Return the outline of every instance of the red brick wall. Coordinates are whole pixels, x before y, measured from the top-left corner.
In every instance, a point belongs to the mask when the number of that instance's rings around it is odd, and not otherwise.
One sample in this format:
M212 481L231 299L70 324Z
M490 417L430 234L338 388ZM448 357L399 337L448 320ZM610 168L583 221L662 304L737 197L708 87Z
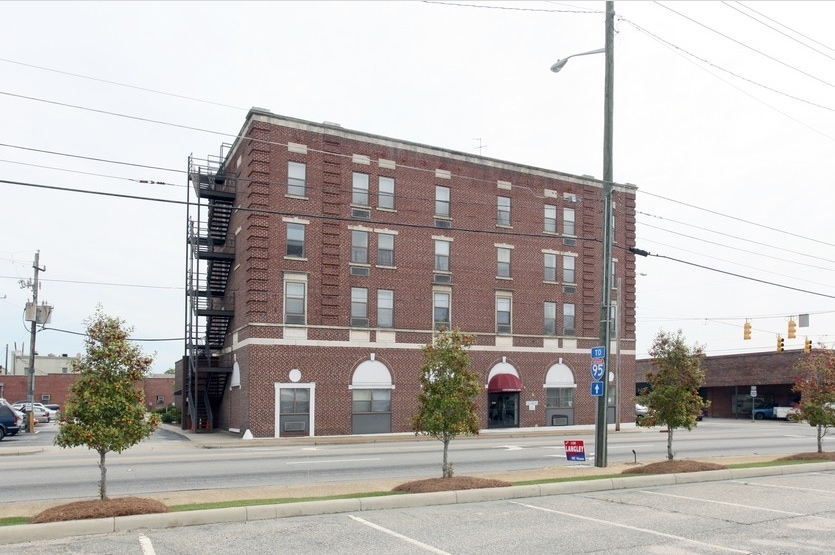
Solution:
M79 374L70 373L66 374L57 374L39 375L35 377L34 397L36 402L53 403L63 406L69 394L70 387L76 380ZM174 389L174 375L169 375L144 378L142 385L145 395L146 406L152 404L151 408L160 408L175 401L173 393ZM25 376L0 375L0 383L3 383L3 397L11 403L28 399L29 377ZM164 405L156 405L156 395L164 395ZM42 395L50 395L50 401L42 401Z
M521 374L525 389L520 399L521 426L543 425L545 406L543 383L546 369L562 356L574 371L577 384L575 423L594 423L594 399L589 396L589 349L599 343L602 190L599 182L445 150L301 123L299 128L252 119L246 135L229 159L228 168L238 173L237 206L229 232L235 235L236 260L228 288L235 293L234 341L283 338L283 272L305 272L308 276L308 340L344 343L242 346L235 349L241 369L241 390L225 397L221 418L230 427L249 429L257 436L274 435L275 382L287 382L289 369L300 368L304 382L316 381L316 435L351 433L351 393L348 389L352 369L373 351L393 372L393 431L405 431L413 408L421 357L419 349L385 349L383 345L355 348L347 344L349 338L351 287L367 287L369 326L376 327L376 290L394 289L397 342L421 345L431 338L434 253L433 236L451 237L452 325L478 335L478 345L491 350L473 352L484 378L492 363L506 355ZM622 282L624 392L634 390L634 256L624 248L635 244L634 191L616 191L615 259ZM558 302L558 330L563 329L561 304L572 301L576 308L577 349L542 350L543 301ZM543 283L543 249L577 253L576 294L563 294L562 285ZM495 346L495 291L512 291L514 348L504 349ZM543 205L557 206L559 231L562 227L562 207L567 206L576 210L577 246L564 246L561 236L543 234ZM351 226L369 227L369 277L350 276ZM286 228L282 217L297 217L308 221L305 238L306 260L285 259ZM352 172L369 173L370 220L351 219ZM287 160L306 163L307 200L286 197ZM435 185L450 187L452 229L434 228ZM376 267L377 233L383 229L395 231L395 269ZM379 175L396 178L395 212L377 209L376 196ZM512 280L496 279L496 243L512 245ZM512 228L496 227L496 197L511 197ZM288 152L288 141L308 146L307 154ZM396 169L381 168L377 162L380 158L396 161ZM371 165L353 163L354 153L370 157ZM436 178L435 169L450 170L452 179ZM528 411L525 400L539 400L536 411ZM512 190L498 189L498 180L512 182ZM563 200L563 192L577 195L576 204ZM558 192L558 198L545 198L545 189ZM558 256L558 281L561 277L562 256ZM622 413L631 418L631 406Z

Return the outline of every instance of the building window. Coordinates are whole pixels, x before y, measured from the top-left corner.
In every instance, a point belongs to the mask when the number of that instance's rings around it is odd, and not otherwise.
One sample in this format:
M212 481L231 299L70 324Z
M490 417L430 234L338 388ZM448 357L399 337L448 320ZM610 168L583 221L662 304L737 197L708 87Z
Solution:
M450 190L448 187L440 186L435 186L435 215L439 217L450 217Z
M354 172L353 177L352 204L363 206L369 206L369 175L364 173Z
M296 414L308 414L310 410L310 390L306 388L280 388L280 404L279 409L281 415Z
M368 232L356 230L352 230L351 262L361 264L368 264Z
M496 334L512 334L512 297L504 295L496 296Z
M557 314L556 316L557 304L554 302L544 302L544 327L543 331L544 335L556 335Z
M435 240L435 270L447 272L450 271L450 242L442 240Z
M156 399L157 404L161 404L160 405L164 403L164 395L158 395L157 394Z
M497 250L497 277L507 278L511 277L511 249L503 247L499 247Z
M498 197L497 202L497 225L502 226L511 226L511 199L508 197Z
M573 406L575 388L546 388L546 408L572 408Z
M288 184L287 195L302 197L306 196L306 165L303 163L290 161L288 164Z
M294 223L287 223L287 233L286 256L290 257L305 258L305 225Z
M567 208L563 208L563 235L567 235L572 236L576 235L575 222L575 211L573 208L569 208L565 207Z
M548 205L544 205L544 231L551 233L556 233L557 229L557 210L556 206Z
M557 255L552 253L544 253L544 281L551 282L556 282L557 262Z
M436 291L433 294L433 328L437 330L443 327L450 330L451 319L450 310L450 293Z
M378 184L378 207L380 208L394 210L395 206L395 182L394 178L380 176Z
M616 272L617 264L617 260L612 258L611 263L612 272L611 277L611 287L615 289L617 288L617 270Z
M393 303L394 305L393 291L391 290L380 289L377 293L377 326L381 328L390 328L394 327L393 316Z
M572 284L576 282L575 263L576 259L572 256L563 256L563 282Z
M353 414L362 413L386 413L391 412L391 389L355 389L351 391L353 395L352 406L352 410Z
M284 320L285 324L299 324L304 325L306 322L306 283L290 281L285 281L285 297L284 301L285 311L285 316Z
M573 336L576 334L575 327L575 305L571 303L565 303L563 306L563 335L568 336Z
M351 327L368 327L368 304L367 289L352 287L351 290Z
M378 248L377 261L378 265L391 267L395 266L394 251L394 234L387 234L381 233L377 235Z

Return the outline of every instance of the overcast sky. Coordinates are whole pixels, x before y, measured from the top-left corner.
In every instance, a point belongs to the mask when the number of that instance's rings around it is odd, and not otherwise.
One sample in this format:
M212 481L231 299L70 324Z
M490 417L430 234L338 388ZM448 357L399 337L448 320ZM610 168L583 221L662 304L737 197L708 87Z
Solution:
M3 2L0 55L0 347L30 346L22 311L32 292L17 283L33 277L32 260L39 249L43 284L39 297L55 307L51 324L36 339L39 354L82 353L84 322L101 302L105 313L124 318L147 353L157 352L156 373L171 368L183 352L186 170L188 156L217 155L222 142L231 142L252 105L297 118L341 123L342 127L580 175L601 177L604 55L574 57L558 75L548 69L559 58L604 47L604 2ZM832 219L835 133L835 44L831 33L835 2L615 2L614 181L637 185L637 246L656 255L637 260L637 355L642 358L657 331L682 329L689 343L703 344L710 355L772 351L790 316L809 314L810 323L785 348L801 349L805 337L835 347L835 224ZM746 318L753 324L752 341L742 341Z

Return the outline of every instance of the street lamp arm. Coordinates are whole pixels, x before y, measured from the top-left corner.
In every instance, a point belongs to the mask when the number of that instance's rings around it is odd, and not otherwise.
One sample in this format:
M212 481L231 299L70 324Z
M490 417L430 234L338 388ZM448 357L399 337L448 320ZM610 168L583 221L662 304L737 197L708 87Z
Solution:
M605 53L605 48L604 48L594 50L571 55L565 58L557 60L550 68L552 72L559 72L566 64L569 59L575 57L594 54Z

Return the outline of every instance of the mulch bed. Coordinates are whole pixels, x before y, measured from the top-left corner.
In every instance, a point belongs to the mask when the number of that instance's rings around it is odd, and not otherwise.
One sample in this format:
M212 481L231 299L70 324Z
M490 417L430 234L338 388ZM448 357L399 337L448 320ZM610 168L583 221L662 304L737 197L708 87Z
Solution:
M409 482L396 486L393 491L412 493L421 493L445 491L500 487L508 487L512 485L511 483L499 480L473 477L463 476L456 476L448 478L437 478L421 480Z
M170 511L166 505L156 500L134 497L74 502L52 507L40 513L31 519L30 523L41 523L102 518L143 514L164 513Z

